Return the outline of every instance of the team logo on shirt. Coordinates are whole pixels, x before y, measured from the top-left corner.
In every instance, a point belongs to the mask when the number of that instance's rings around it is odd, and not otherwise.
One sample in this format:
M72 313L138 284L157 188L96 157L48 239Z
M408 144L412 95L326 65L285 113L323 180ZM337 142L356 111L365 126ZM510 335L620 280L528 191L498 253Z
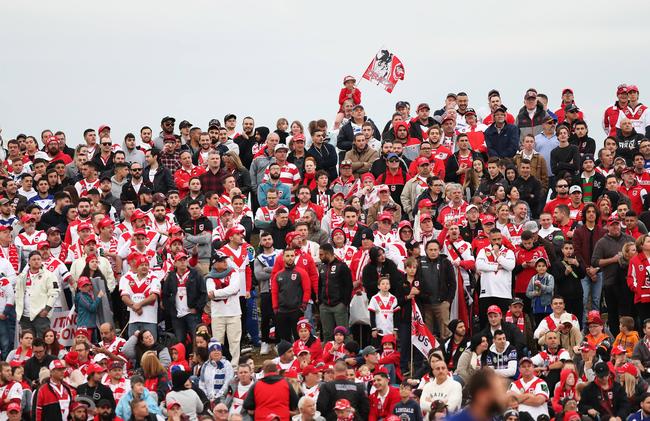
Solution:
M297 274L293 273L291 275L291 279L294 280L296 280L297 276Z

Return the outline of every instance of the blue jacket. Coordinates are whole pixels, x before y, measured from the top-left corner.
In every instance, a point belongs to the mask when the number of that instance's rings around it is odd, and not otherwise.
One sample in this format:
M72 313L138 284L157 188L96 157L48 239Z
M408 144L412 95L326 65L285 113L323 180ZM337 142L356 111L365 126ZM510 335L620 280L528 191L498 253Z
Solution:
M94 298L89 294L79 291L78 290L74 298L74 303L77 313L77 326L93 328L97 327L97 311L98 307L101 303L101 298L97 297Z
M489 157L512 158L519 149L519 130L517 126L506 123L500 132L498 132L494 123L485 130L484 135Z
M132 390L129 390L119 401L116 408L116 415L124 420L129 420L132 414L130 406L131 401L134 399L133 392ZM160 415L162 414L160 409L157 405L156 401L151 393L145 388L143 394L142 399L146 401L150 414L156 415Z
M526 293L526 296L532 300L539 299L539 305L544 306L550 306L552 300L554 289L554 277L550 273L546 273L542 278L539 278L539 275L535 274L529 282ZM540 290L540 295L536 295L535 286L535 281L539 279L541 283Z
M275 187L281 194L279 198L279 204L288 208L290 208L291 204L291 188L287 185L280 182L274 186L270 181L267 182L259 185L257 189L258 200L260 206L267 206L268 203L266 197L267 191L273 187Z

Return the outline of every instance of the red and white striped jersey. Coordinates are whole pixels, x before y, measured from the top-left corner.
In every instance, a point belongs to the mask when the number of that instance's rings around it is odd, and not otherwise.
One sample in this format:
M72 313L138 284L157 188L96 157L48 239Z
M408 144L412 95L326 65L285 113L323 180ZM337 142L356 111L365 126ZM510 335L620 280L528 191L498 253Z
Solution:
M293 186L299 183L301 178L300 173L297 167L291 163L287 162L281 167L280 178L280 182L289 186ZM264 183L269 180L269 167L267 167L264 173L263 180Z
M75 188L80 198L83 197L87 197L88 191L94 188L99 191L100 183L99 179L94 181L90 181L86 179L82 179L75 184Z

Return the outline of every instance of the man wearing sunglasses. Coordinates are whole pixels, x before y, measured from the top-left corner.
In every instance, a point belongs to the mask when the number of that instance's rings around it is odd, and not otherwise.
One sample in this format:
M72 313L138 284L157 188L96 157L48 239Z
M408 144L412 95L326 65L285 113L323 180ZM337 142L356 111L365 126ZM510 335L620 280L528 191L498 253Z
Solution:
M542 129L542 132L535 136L535 142L534 146L536 151L543 156L547 166L547 171L549 178L553 176L550 163L550 159L551 151L560 145L555 131L556 121L550 116L545 118Z
M159 136L154 139L153 142L154 147L160 150L164 149L164 141L165 135L173 135L174 133L175 118L168 116L164 116L161 121L161 127L162 131L160 132Z
M557 194L556 198L548 202L544 207L543 211L549 213L553 215L555 208L559 205L565 205L569 206L571 202L571 198L569 196L569 184L567 180L563 179L559 179L556 183L556 189Z
M93 156L92 160L97 166L98 171L101 175L106 172L112 172L114 165L114 153L112 150L112 142L110 137L102 137L100 140L100 148L98 153Z

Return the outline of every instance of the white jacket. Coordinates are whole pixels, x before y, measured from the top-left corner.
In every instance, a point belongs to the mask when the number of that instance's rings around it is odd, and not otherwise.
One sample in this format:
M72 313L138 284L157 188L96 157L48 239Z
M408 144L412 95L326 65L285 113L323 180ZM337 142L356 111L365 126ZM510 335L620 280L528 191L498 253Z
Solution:
M237 272L233 271L231 274L221 280L223 283L225 279L228 279L228 285L217 290L215 283L215 279L210 277L206 278L206 288L208 295L211 291L214 295L214 297L210 302L211 314L211 318L229 316L241 316L241 310L239 298L240 286L237 280L238 278L231 276Z
M514 269L516 262L515 256L513 251L502 245L498 256L493 256L493 251L491 245L480 250L476 259L476 270L480 273L481 279L481 289L479 297L494 297L512 299L512 270Z
M29 317L32 322L47 305L52 309L60 292L57 280L53 274L42 267L37 274L31 276L33 284L31 288L31 300L29 304ZM16 283L15 293L16 301L15 299L16 313L19 319L23 314L26 291L27 274L30 268L26 268L18 277Z

